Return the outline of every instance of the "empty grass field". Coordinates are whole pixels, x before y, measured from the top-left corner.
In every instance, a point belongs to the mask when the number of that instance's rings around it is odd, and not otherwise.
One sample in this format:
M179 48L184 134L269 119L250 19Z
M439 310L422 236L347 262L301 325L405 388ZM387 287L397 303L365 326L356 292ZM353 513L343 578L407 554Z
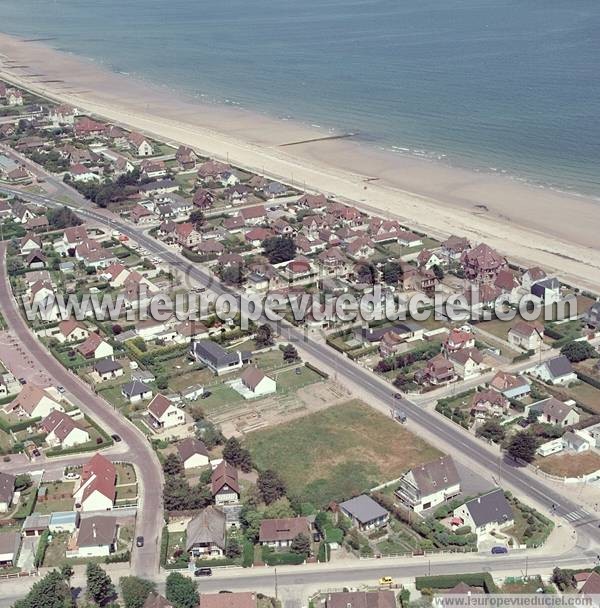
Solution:
M555 476L564 477L576 477L594 472L600 469L600 455L591 451L587 451L580 454L560 453L545 457L536 459L535 464L539 466L541 470Z
M278 426L248 434L245 441L257 466L261 469L276 469L281 475L288 486L288 493L316 506L322 506L333 500L339 501L366 490L383 481L397 478L410 467L433 459L440 455L439 451L385 416L377 412L359 400L353 400Z

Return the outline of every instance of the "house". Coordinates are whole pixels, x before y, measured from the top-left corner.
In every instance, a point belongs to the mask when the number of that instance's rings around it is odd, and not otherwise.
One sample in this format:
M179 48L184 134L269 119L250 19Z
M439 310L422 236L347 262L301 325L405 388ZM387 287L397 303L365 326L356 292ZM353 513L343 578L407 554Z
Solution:
M6 92L6 98L8 106L23 106L23 96L21 91L13 88L9 88Z
M543 342L544 334L544 329L542 325L538 323L529 323L519 319L508 331L508 342L512 345L527 350L536 351L540 349Z
M199 606L203 608L257 608L257 595L253 592L231 592L229 593L201 593Z
M117 521L116 517L103 515L83 518L82 517L76 539L76 553L78 558L91 557L106 557L115 551L117 540Z
M485 243L482 243L473 249L464 251L461 257L461 263L467 279L479 282L494 282L498 274L501 270L505 270L508 266L505 258Z
M191 170L195 168L196 164L198 158L195 152L191 148L181 145L177 150L175 154L175 158L183 170Z
M86 359L98 359L112 357L114 353L114 350L111 344L105 340L97 333L93 331L84 342L77 347L78 352Z
M570 405L560 401L554 397L550 397L531 406L530 409L539 414L538 419L539 422L563 427L570 426L580 421L580 414Z
M466 331L462 329L452 329L449 333L442 347L442 350L447 353L452 353L464 348L475 348L475 335L470 331Z
M122 395L128 399L130 403L135 403L152 398L153 393L152 388L140 381L136 380L131 380L133 381L123 384L121 391Z
M520 375L518 376L499 370L489 384L490 388L497 390L508 399L520 399L525 397L531 393L531 386L525 377Z
M19 202L13 204L12 211L14 218L15 223L25 224L36 216L26 205Z
M167 174L167 169L165 164L163 160L150 159L146 159L141 162L140 167L140 172L143 179L153 179L165 177Z
M389 512L367 495L363 494L343 502L339 504L340 511L352 521L353 525L362 531L369 530L387 525L389 518Z
M9 568L16 565L16 561L19 551L21 543L21 536L19 532L8 532L0 535L0 567Z
M227 164L218 161L210 160L200 165L198 169L198 178L204 182L208 182L216 180L223 174L231 172L231 167Z
M6 405L3 409L8 413L16 413L17 415L29 418L45 418L51 411L55 410L64 411L64 407L59 402L59 398L54 396L47 388L42 388L33 384L28 384L23 387L21 391L14 400Z
M204 364L216 374L220 375L240 369L243 365L243 360L242 353L238 351L233 352L227 351L216 343L209 340L205 340L193 341L190 347L190 354L199 362Z
M531 293L542 301L547 306L560 301L561 299L561 286L560 281L556 278L547 278L535 283L531 287Z
M545 382L557 385L567 385L577 380L577 376L568 358L564 354L537 365L529 371L535 377Z
M485 419L491 416L501 416L507 413L510 404L507 398L501 393L491 389L475 392L471 398L470 407L470 414L479 420Z
M215 196L211 191L201 188L200 188L195 191L193 199L193 205L198 207L201 209L205 209L209 208L213 206L215 200ZM242 225L243 225L243 221L240 217Z
M246 225L257 225L262 223L266 220L267 216L266 210L264 205L256 205L258 206L245 207L239 211L239 216L242 217Z
M199 340L204 338L208 338L209 332L207 327L201 321L191 321L187 320L177 324L174 328L177 333L178 337L181 342L188 342L191 340Z
M0 513L7 513L10 507L11 507L14 495L15 476L0 471Z
M270 394L275 393L277 388L276 381L264 374L264 372L256 367L248 367L243 372L240 379L232 382L232 387L246 399L261 397Z
M587 325L597 330L600 328L600 301L596 301L586 312L583 317Z
M40 250L42 247L42 241L40 237L30 232L23 237L20 242L20 253L24 256L28 255L32 252Z
M457 378L453 363L447 359L444 355L440 353L429 360L424 368L415 373L415 380L422 384L438 385L453 381Z
M116 378L121 377L124 373L123 367L121 363L110 358L108 358L99 360L94 362L94 370L102 382L105 381Z
M486 369L482 353L476 348L463 348L448 355L448 359L453 363L456 374L462 379L469 379L475 377Z
M185 413L173 404L171 400L161 394L157 394L148 405L147 409L148 419L153 428L162 430L174 427L185 423ZM144 399L143 395L141 398Z
M496 530L500 530L508 528L514 525L514 517L512 509L501 488L497 488L487 493L468 501L454 510L453 516L460 518L464 526L469 526L473 532L479 536Z
M193 224L189 222L179 224L177 223L174 234L175 240L183 247L190 249L195 247L202 242L202 235L195 228Z
M580 595L587 596L597 597L600 593L600 572L592 571L586 579L579 592Z
M142 134L138 132L131 132L128 137L128 141L130 148L136 156L141 157L150 156L154 154L154 150L152 145L149 139Z
M78 321L71 319L59 322L58 329L59 330L55 336L61 343L68 342L77 342L88 339L90 335L90 332L84 324Z
M110 251L106 249L98 242L92 239L88 239L76 247L75 252L76 259L83 261L86 266L96 269L109 266L117 260L116 256Z
M45 268L47 261L47 257L40 249L30 252L26 258L25 263L26 267L33 270L38 269Z
M181 460L185 469L191 469L206 466L210 463L209 453L205 444L201 441L193 437L189 437L184 439L177 444L177 449Z
M65 413L54 409L48 416L44 418L40 424L40 428L47 434L45 440L48 445L52 447L60 446L65 449L86 443L90 441L90 435L84 428Z
M327 593L325 601L325 608L396 608L396 604L394 591L390 590L382 591L347 591Z
M131 221L137 224L147 224L153 222L155 218L154 214L147 208L142 205L138 204L132 208L129 216Z
M425 249L423 249L417 257L417 262L418 266L431 270L436 267L441 267L443 264L443 259L435 252Z
M412 510L418 513L440 504L458 495L461 491L460 480L455 464L451 456L443 456L435 460L412 468L402 476L395 494L400 500Z
M49 229L49 224L48 219L45 215L43 216L37 216L29 220L24 226L26 230L30 231L39 232L43 232Z
M161 595L151 591L148 595L141 608L175 608L166 598Z
M532 285L546 278L547 276L546 272L542 269L538 267L533 267L526 270L523 274L521 278L521 286L530 292Z
M358 237L348 244L346 248L346 252L348 256L355 260L366 260L375 254L375 250L370 240L365 237Z
M65 104L62 104L49 109L49 118L52 122L54 126L67 125L74 126L76 115L78 114L77 109Z
M74 163L69 167L68 172L71 177L73 181L78 182L87 183L100 180L100 176L89 168L84 165L80 163Z
M215 557L219 557L224 554L225 546L225 514L219 509L213 506L208 506L188 523L186 531L186 550L189 555L196 558Z
M580 435L573 431L569 430L561 438L564 444L565 449L575 453L582 453L589 450L591 447L590 442L586 440L586 438Z
M81 244L88 239L87 231L84 225L78 225L80 226L69 227L65 228L61 245L61 249L70 255L74 253L77 246Z
M115 486L116 482L116 469L113 463L101 454L97 452L83 467L79 485L74 493L75 506L83 512L88 511L111 510L113 506L116 494Z
M259 535L259 544L275 548L289 547L296 536L303 534L309 538L311 537L309 520L305 517L297 517L295 518L270 519L261 521Z
M100 137L103 135L106 125L91 119L88 117L83 117L75 121L74 129L75 135L79 138L89 138Z
M237 469L225 460L222 460L212 472L211 481L211 490L216 506L239 503L241 494Z

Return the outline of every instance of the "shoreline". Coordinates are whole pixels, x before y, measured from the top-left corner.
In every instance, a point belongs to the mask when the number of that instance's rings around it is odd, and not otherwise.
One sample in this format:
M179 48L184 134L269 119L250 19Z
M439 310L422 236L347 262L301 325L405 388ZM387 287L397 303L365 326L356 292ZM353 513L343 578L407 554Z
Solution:
M72 54L54 50L38 42L28 42L0 33L0 76L32 91L173 143L191 145L204 155L215 157L303 188L320 191L386 216L394 215L416 229L441 238L453 233L486 242L522 265L540 265L581 287L600 286L600 203L589 197L533 186L506 175L466 170L431 160L385 150L353 138L330 138L339 132L254 113L237 106L210 104L164 85L154 85L110 71L93 60L81 59ZM304 142L284 147L288 142Z

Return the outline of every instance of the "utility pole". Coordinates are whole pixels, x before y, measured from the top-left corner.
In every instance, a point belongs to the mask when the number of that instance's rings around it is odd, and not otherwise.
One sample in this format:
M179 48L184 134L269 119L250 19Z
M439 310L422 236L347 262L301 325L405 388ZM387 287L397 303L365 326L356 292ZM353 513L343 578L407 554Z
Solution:
M278 584L277 569L275 566L274 570L275 584L275 598L277 601L278 597Z

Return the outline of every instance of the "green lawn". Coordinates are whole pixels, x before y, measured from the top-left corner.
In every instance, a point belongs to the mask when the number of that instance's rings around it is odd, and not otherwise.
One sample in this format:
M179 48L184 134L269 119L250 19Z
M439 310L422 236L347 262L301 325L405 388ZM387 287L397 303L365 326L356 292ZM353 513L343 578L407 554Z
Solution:
M332 500L339 501L366 490L382 481L396 478L409 468L419 463L429 461L440 455L439 451L389 419L358 400L353 400L278 426L248 434L245 442L252 454L254 462L261 469L273 468L279 472L286 482L290 493L303 501L322 507Z
M277 381L277 392L292 392L306 386L324 380L317 372L307 367L303 366L301 367L285 371L279 373L275 372L270 375ZM295 373L298 368L299 372L300 373Z
M244 401L242 396L227 384L220 384L213 386L207 387L207 390L211 392L210 396L204 399L198 401L203 411L207 414L213 414L224 410L231 406L238 406L240 402Z

